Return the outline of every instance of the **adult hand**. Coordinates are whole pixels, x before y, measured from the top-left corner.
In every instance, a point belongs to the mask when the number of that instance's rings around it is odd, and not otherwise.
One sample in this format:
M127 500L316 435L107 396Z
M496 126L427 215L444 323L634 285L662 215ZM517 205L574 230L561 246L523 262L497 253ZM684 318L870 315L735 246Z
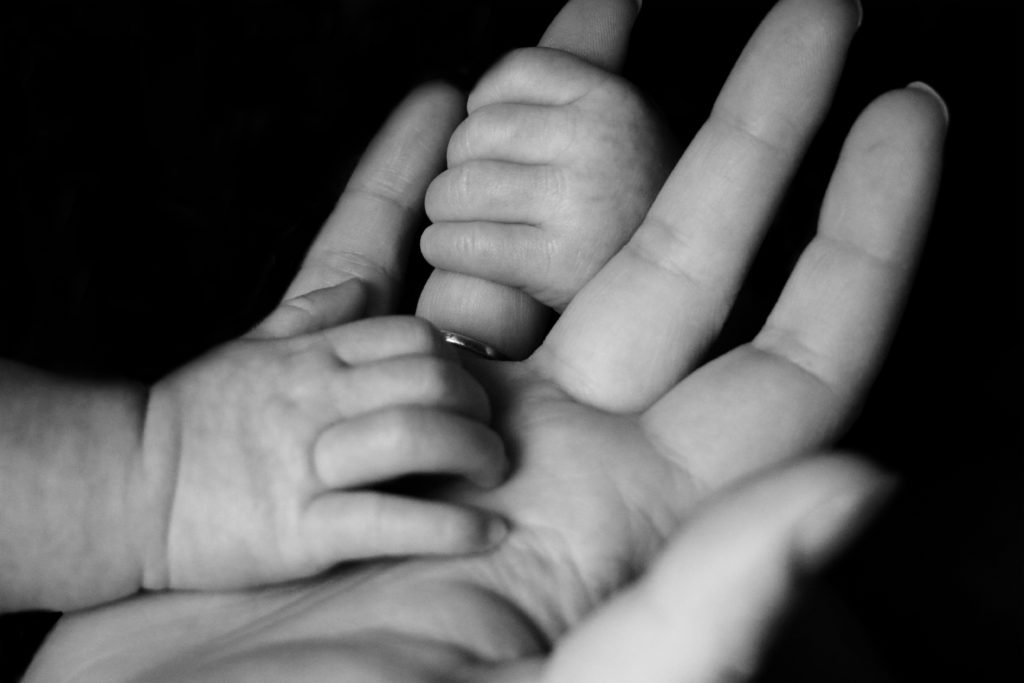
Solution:
M754 676L773 629L802 580L816 571L859 529L891 487L879 474L855 459L821 456L772 469L725 491L700 508L639 581L601 607L559 642L538 680L554 683L641 681L645 683L744 681Z
M59 628L28 680L58 680L69 671L100 680L194 676L327 680L342 671L351 680L516 680L559 636L642 569L697 506L737 479L815 448L834 437L862 397L895 326L931 210L946 123L941 102L922 87L890 92L869 105L850 133L825 200L818 234L807 248L764 328L753 341L697 368L697 359L719 327L784 186L827 106L859 17L854 3L843 0L784 0L767 17L731 74L709 120L690 145L636 235L572 303L538 352L522 363L472 363L493 397L496 424L518 469L510 482L492 492L455 491L455 500L503 513L515 526L507 541L492 554L469 558L378 564L341 571L320 582L239 595L151 597L75 618Z

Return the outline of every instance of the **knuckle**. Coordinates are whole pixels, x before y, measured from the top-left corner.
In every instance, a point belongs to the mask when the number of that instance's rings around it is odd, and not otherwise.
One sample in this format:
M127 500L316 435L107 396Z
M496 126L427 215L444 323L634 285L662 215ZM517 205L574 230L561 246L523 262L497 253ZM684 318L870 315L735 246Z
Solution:
M451 180L453 176L453 169L449 169L438 175L428 186L424 199L424 206L425 212L430 220L435 222L443 220L450 213L451 195Z
M499 59L495 65L485 73L476 86L471 92L468 99L468 110L473 113L477 108L490 102L504 100L508 91L517 89L520 84L533 82L537 73L546 73L550 76L550 71L545 68L545 64L550 63L555 55L554 51L535 47L525 47L512 50Z
M463 163L441 173L429 186L425 198L425 208L428 218L434 222L440 222L450 218L454 219L459 217L473 196L473 174L468 172L467 165Z
M438 349L441 342L437 329L427 319L411 316L405 316L395 319L396 332L401 335L412 353L434 354Z
M380 447L392 453L406 453L411 451L419 441L418 435L422 432L421 421L415 412L408 410L397 409L386 411L380 415L379 427L376 431L376 436L380 441Z
M443 399L459 391L461 385L460 376L461 369L453 363L431 356L423 359L420 364L419 373L419 387L424 398L435 401Z
M506 80L516 80L530 75L536 65L542 51L534 47L520 47L512 50L499 60L487 75L493 86L499 84Z
M473 154L473 148L472 141L474 132L470 129L475 125L473 115L460 123L453 133L449 141L446 153L446 159L448 168L452 168L458 165L467 159L471 158Z
M468 161L484 157L500 148L502 142L510 140L514 134L516 128L514 119L502 104L489 104L479 108L467 117L454 131L448 145L447 159L449 168L453 168Z
M534 195L539 200L550 206L558 207L563 202L568 200L573 189L571 175L567 170L559 165L541 167L532 175Z

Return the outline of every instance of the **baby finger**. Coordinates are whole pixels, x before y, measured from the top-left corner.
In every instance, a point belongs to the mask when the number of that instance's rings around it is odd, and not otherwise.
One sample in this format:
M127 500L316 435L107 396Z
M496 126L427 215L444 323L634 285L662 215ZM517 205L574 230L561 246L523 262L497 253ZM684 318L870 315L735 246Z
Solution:
M447 155L448 168L452 168L472 160L493 160L524 164L542 164L554 162L574 143L575 121L574 109L557 106L528 105L511 103L497 103L479 108L459 125L453 134L448 146Z
M327 493L314 499L305 512L302 529L303 539L314 563L325 569L342 561L371 557L417 555L440 555L482 552L493 547L508 535L508 523L491 513L439 502L419 500L375 492L365 492Z
M404 356L346 368L341 371L339 380L332 383L334 398L340 417L347 418L394 406L419 406L449 411L486 422L490 419L490 405L488 396L477 380L456 361L430 356Z
M509 471L502 441L495 433L481 422L450 413L422 408L401 407L381 410L334 424L321 433L314 446L313 461L318 479L326 486L334 489L351 488L376 484L407 475L450 475L462 477L482 487L491 488L501 483Z
M528 165L486 160L474 160L450 169L437 177L428 188L425 203L427 214L433 222L480 220L517 223L538 224L553 215L557 215L567 194L569 179L562 167L547 165Z

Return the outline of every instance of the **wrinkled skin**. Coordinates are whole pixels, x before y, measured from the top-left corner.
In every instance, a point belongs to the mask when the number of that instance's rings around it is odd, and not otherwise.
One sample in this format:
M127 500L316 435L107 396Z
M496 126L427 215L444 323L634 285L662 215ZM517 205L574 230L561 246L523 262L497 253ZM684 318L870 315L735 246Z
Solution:
M808 247L761 333L750 343L698 368L697 359L720 325L782 189L827 106L858 19L855 6L845 1L784 0L765 20L725 86L711 118L689 146L636 235L579 294L537 352L522 363L468 363L492 396L495 423L517 472L492 492L451 491L452 498L504 513L514 524L508 540L492 553L452 559L416 559L343 568L319 580L240 594L151 595L64 620L40 655L27 680L232 680L487 681L577 680L563 658L545 671L544 653L598 604L644 569L672 533L688 521L683 538L692 538L694 509L709 507L730 484L834 439L857 405L893 331L934 199L945 121L939 100L919 88L887 93L870 105L850 133L823 208L818 236ZM365 161L299 275L295 289L307 292L359 274L386 300L393 283L379 276L398 262L390 240L360 235L366 224L393 230L409 212L400 208L422 195L461 109L458 97L444 89L427 89L403 106ZM618 22L632 5L611 0L577 0L554 23L566 35L580 37L572 22L587 16ZM426 159L385 183L396 195L376 202L365 189L376 173L393 174L394 160L414 147ZM728 663L682 680L717 680L738 674ZM749 657L749 642L720 656ZM379 265L353 273L350 263ZM762 517L775 508L761 500ZM701 567L687 554L684 566Z

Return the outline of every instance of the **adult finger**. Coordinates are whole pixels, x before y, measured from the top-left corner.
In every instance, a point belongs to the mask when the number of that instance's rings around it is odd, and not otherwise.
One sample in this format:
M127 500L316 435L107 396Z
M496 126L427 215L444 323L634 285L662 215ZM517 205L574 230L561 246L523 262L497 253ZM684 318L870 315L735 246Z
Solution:
M370 485L412 474L444 474L462 477L482 487L491 488L501 483L509 471L501 439L481 422L441 411L418 408L400 407L377 411L340 422L324 430L317 439L313 453L315 470L320 481L329 488L351 488Z
M413 230L419 218L426 189L431 181L443 167L447 142L462 116L463 96L451 86L433 84L418 88L401 103L375 138L349 181L336 207L326 222L286 295L288 299L356 277L366 281L369 291L369 313L378 314L389 310L395 297L408 251L414 240Z
M676 536L641 581L618 596L558 644L542 680L548 683L642 681L649 683L744 681L752 677L773 626L784 610L799 579L816 569L863 525L892 487L890 480L856 460L831 457L802 462L798 466L772 472L710 503Z
M451 271L435 269L428 278L417 304L416 315L427 319L441 329L456 332L484 342L495 348L506 359L521 360L531 354L550 327L553 316L552 311L519 289L481 278Z
M490 513L439 502L419 500L370 491L327 492L314 499L305 511L302 532L307 547L320 566L325 568L344 560L372 557L480 552L491 548L504 539L508 531L507 523Z
M828 106L859 17L855 0L782 0L762 22L724 86L711 115L684 154L634 237L575 299L541 349L547 372L575 397L608 410L638 410L647 407L687 372L719 329L786 184Z
M572 54L606 70L619 71L626 57L630 33L641 6L641 0L570 0L551 23L540 40L539 47L551 48Z
M740 347L697 370L653 407L643 418L662 444L671 444L695 476L714 487L774 461L815 448L836 437L850 417L876 373L899 319L930 218L940 174L942 147L947 125L944 103L929 90L917 87L885 94L870 105L856 122L845 144L825 198L817 236L809 243L762 330L750 344Z
M359 279L351 279L332 287L314 290L304 295L285 300L258 326L248 335L253 338L282 338L312 333L359 319L365 312L367 294L365 285Z

